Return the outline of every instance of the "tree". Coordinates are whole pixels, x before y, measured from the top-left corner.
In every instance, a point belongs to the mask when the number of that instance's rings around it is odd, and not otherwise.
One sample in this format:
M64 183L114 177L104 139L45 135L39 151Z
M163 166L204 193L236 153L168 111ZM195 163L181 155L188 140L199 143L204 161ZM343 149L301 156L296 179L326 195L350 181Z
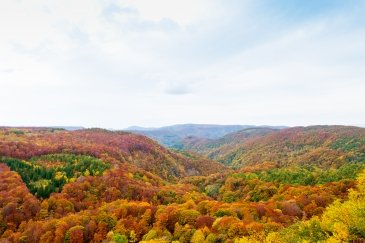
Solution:
M72 227L69 229L67 231L65 235L65 242L73 243L77 243L85 241L84 240L84 232L85 228L82 226L78 225L73 227Z
M199 243L204 242L205 238L204 233L200 230L196 230L192 237L190 242L193 243Z
M128 238L124 235L123 235L116 233L115 235L114 233L113 239L115 242L116 243L128 243Z

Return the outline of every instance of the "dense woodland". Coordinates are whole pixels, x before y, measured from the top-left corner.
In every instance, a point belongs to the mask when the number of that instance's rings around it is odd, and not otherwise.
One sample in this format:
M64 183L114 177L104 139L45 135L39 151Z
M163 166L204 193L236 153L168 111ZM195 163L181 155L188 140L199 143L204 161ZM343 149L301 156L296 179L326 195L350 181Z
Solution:
M355 127L333 126L316 126L281 129L263 128L249 128L216 139L186 138L183 151L170 150L146 137L126 132L115 132L99 129L90 129L75 131L41 128L0 128L0 242L229 242L365 242L365 129Z

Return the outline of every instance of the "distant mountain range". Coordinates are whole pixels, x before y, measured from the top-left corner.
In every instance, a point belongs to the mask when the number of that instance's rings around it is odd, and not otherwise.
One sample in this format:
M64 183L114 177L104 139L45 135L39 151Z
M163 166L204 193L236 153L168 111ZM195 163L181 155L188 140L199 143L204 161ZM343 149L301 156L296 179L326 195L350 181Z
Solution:
M85 127L79 126L53 126L49 128L62 129L69 131L73 131L85 129Z
M228 134L242 130L250 128L255 128L262 127L275 129L279 129L286 128L285 126L265 126L243 125L225 125L203 124L182 124L178 125L175 125L156 128L149 128L134 126L125 129L130 132L147 136L157 141L161 144L173 148L180 149L184 147L184 141L190 137L194 137L200 139L218 139Z

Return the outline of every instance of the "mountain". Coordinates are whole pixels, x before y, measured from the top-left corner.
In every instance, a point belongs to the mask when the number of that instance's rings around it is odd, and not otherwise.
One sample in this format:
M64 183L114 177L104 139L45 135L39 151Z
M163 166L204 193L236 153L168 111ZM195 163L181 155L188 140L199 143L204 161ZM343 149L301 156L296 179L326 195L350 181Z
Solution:
M90 129L71 131L61 130L49 128L4 128L0 130L2 138L0 141L0 155L22 159L28 159L37 156L48 154L70 153L75 154L87 154L108 161L113 164L128 163L155 174L164 179L174 179L185 176L192 175L205 175L224 170L224 166L214 161L210 161L207 159L194 157L194 159L189 158L171 151L163 147L147 137L127 132L116 132L100 129Z
M80 130L85 129L84 127L80 126L52 126L49 128L62 129L70 131Z
M170 147L180 149L183 147L183 140L187 137L192 136L204 139L216 139L224 136L227 134L241 130L247 128L256 127L251 125L222 125L200 124L183 124L181 125L175 125L157 128L128 127L130 128L126 129L131 132L144 135L149 137L157 141L161 144ZM273 128L285 128L280 126L279 126Z
M182 144L183 144L182 149L192 151L203 154L211 158L216 158L221 150L225 151L226 150L233 149L237 146L246 141L250 139L264 136L270 133L278 132L280 130L279 128L261 127L251 127L253 128L248 128L224 135L223 137L216 139L209 139L192 136L187 136L189 137L184 138Z
M268 128L262 129L248 129L227 135L223 138L204 142L200 145L192 144L185 146L189 149L226 164L235 167L239 167L267 162L282 166L287 166L293 164L301 164L303 165L316 164L323 166L339 165L347 162L358 161L365 161L365 128L346 126L310 126L308 127L297 127L277 130Z
M124 130L131 131L148 131L157 129L155 128L150 128L138 126L131 126L126 129Z

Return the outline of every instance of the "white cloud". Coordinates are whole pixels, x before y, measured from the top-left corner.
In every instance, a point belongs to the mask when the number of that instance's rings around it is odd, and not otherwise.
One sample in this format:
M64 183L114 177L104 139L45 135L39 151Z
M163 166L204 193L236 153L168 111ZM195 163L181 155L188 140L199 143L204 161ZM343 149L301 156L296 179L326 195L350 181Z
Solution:
M0 88L0 125L77 125L121 128L131 125L155 126L174 123L194 122L201 123L281 124L292 125L323 123L362 124L365 117L365 111L362 105L365 73L363 67L365 63L364 29L361 9L362 5L351 8L323 10L321 16L309 13L297 18L282 6L275 9L253 1L210 1L150 0L102 1L97 0L79 1L23 1L3 0L0 4Z

